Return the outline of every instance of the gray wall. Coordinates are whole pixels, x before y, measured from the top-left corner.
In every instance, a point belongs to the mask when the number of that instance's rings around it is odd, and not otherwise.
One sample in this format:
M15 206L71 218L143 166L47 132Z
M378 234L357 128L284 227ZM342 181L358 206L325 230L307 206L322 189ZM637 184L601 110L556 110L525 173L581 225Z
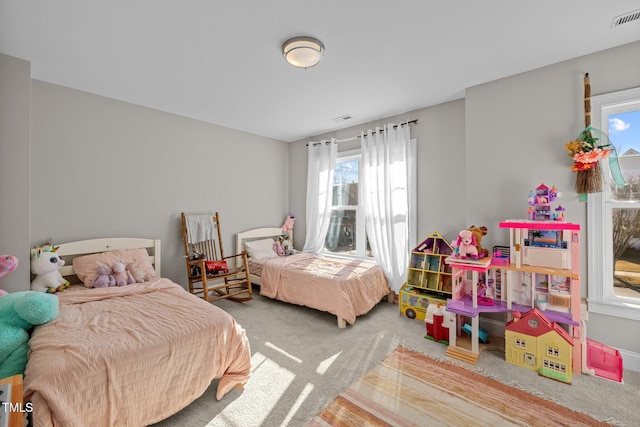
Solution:
M235 251L235 233L249 229L282 223L288 213L288 147L286 143L185 118L31 79L29 63L0 54L2 130L2 179L13 186L2 185L2 225L0 229L2 252L18 256L23 267L20 273L6 276L0 284L4 290L17 291L29 289L29 248L46 241L58 243L91 238L132 236L162 239L163 275L186 286L180 219L180 212L220 211L226 254Z
M30 97L30 64L26 61L0 54L0 226L0 255L13 255L18 257L19 263L17 270L0 279L0 288L10 292L25 290L24 283L28 284L30 279L29 250L30 246L29 235L30 218L29 187L30 142L29 137Z
M280 225L287 214L296 215L295 244L300 248L304 240L306 187L306 140L288 144L33 80L29 99L29 64L0 54L2 182L15 182L15 190L2 190L0 241L4 252L20 256L23 270L1 279L0 286L8 290L28 290L28 248L47 239L60 242L97 237L133 235L163 239L163 269L166 276L184 285L179 216L181 211L216 209L222 213L227 248L233 248L233 235L242 230L264 226ZM586 208L578 201L573 188L575 179L563 146L583 128L582 78L585 72L590 72L593 95L640 86L640 41L467 89L465 99L427 108L310 138L316 140L332 137L344 140L383 123L420 119L410 132L418 140L418 240L436 230L452 241L459 230L473 224L490 228L482 246L507 243L506 232L497 227L503 219L525 217L527 193L541 182L556 186L563 194L561 202L567 209L567 220L583 225L583 279L586 275ZM640 323L591 313L588 324L588 336L638 358L640 354ZM356 146L358 141L341 144L341 151Z
M448 240L453 240L460 229L473 225L486 225L490 231L481 244L485 247L509 244L508 232L499 228L499 222L509 219L526 218L528 192L543 182L550 186L555 185L562 193L561 203L566 209L566 220L582 225L582 296L586 297L587 282L586 277L586 204L578 202L575 190L575 175L563 144L574 139L584 127L583 92L583 77L588 71L593 95L640 86L640 42L630 44L466 89L465 99L388 118L311 138L316 141L332 137L342 139L358 135L362 131L385 123L416 119L420 121L411 128L411 135L418 140L418 241L434 230L441 232ZM590 313L586 331L590 338L622 350L626 362L631 360L636 370L640 370L640 322ZM305 140L292 143L290 149L290 196L292 212L301 218L296 223L296 245L301 246L304 240L306 153ZM352 143L345 143L345 149L350 148Z

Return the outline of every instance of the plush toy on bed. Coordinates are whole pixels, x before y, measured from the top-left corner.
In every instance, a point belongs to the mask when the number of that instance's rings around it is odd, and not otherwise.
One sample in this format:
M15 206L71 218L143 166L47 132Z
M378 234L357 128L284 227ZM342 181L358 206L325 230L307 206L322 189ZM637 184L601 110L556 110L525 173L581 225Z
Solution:
M106 265L99 264L97 267L97 275L92 283L92 288L101 288L113 286L116 284L114 276L113 277L111 268Z
M281 228L284 233L288 235L293 230L294 226L295 217L293 216L288 216Z
M129 280L133 279L133 283L143 283L145 280L144 273L137 267L137 263L133 262L129 262L128 264L127 262L126 268L130 277Z
M128 275L126 269L126 265L121 262L115 262L112 269L114 278L117 286L125 286L129 284L128 279Z
M34 326L46 323L54 319L58 314L58 299L56 295L31 291L8 293L0 298L0 378L24 373L28 358L29 346L28 342L30 337L28 331Z
M31 259L31 272L36 275L31 284L31 290L49 293L54 293L59 292L65 289L69 286L69 282L60 275L59 269L66 263L60 257L57 252L59 246L46 245L32 250Z

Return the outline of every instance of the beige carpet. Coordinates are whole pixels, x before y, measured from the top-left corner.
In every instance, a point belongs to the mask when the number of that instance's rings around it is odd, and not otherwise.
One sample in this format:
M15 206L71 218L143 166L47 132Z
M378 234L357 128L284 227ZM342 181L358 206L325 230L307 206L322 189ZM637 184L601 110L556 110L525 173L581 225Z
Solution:
M535 396L449 363L435 360L425 355L400 346L380 364L369 371L341 394L309 423L307 427L344 426L451 426L604 426L609 424L598 421L587 415L579 413L547 400Z
M213 381L211 387L199 398L182 411L153 427L298 427L305 426L336 398L370 370L379 365L400 346L425 354L436 360L444 360L512 387L611 423L617 427L637 427L640 419L640 372L625 371L623 384L585 375L574 374L571 386L540 376L537 373L506 362L502 351L484 351L475 366L448 357L445 353L447 346L425 339L425 323L400 316L398 304L381 303L366 315L358 317L355 325L339 330L335 316L304 307L279 302L263 297L254 289L254 300L247 303L237 303L225 300L217 301L216 305L231 313L246 330L251 345L252 361L252 375L243 390L234 389L218 402L215 398L217 380Z

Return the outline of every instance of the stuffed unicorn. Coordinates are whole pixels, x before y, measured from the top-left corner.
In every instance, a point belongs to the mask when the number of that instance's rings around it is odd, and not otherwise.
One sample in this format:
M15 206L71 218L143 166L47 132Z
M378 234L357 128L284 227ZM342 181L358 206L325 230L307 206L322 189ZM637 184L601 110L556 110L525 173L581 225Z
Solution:
M60 257L57 252L58 246L46 245L32 250L31 261L31 270L36 276L31 283L31 290L49 293L54 293L59 292L65 289L69 286L69 282L60 275L59 269L66 263Z

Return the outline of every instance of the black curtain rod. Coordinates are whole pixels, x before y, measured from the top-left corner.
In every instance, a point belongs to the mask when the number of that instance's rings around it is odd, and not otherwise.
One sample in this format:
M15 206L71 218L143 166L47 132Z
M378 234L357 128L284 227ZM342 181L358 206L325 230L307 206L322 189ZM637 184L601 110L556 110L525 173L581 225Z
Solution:
M418 119L415 119L405 122L393 126L395 127L392 128L396 129L398 126L416 124L418 121ZM357 136L345 139L334 141L337 143L355 140L356 139L361 138L360 134ZM328 140L327 139L326 143L330 143L332 141ZM379 131L375 131L371 134L375 134ZM384 129L381 129L380 132L384 132ZM308 142L306 145L309 146ZM318 144L320 143L315 143Z

